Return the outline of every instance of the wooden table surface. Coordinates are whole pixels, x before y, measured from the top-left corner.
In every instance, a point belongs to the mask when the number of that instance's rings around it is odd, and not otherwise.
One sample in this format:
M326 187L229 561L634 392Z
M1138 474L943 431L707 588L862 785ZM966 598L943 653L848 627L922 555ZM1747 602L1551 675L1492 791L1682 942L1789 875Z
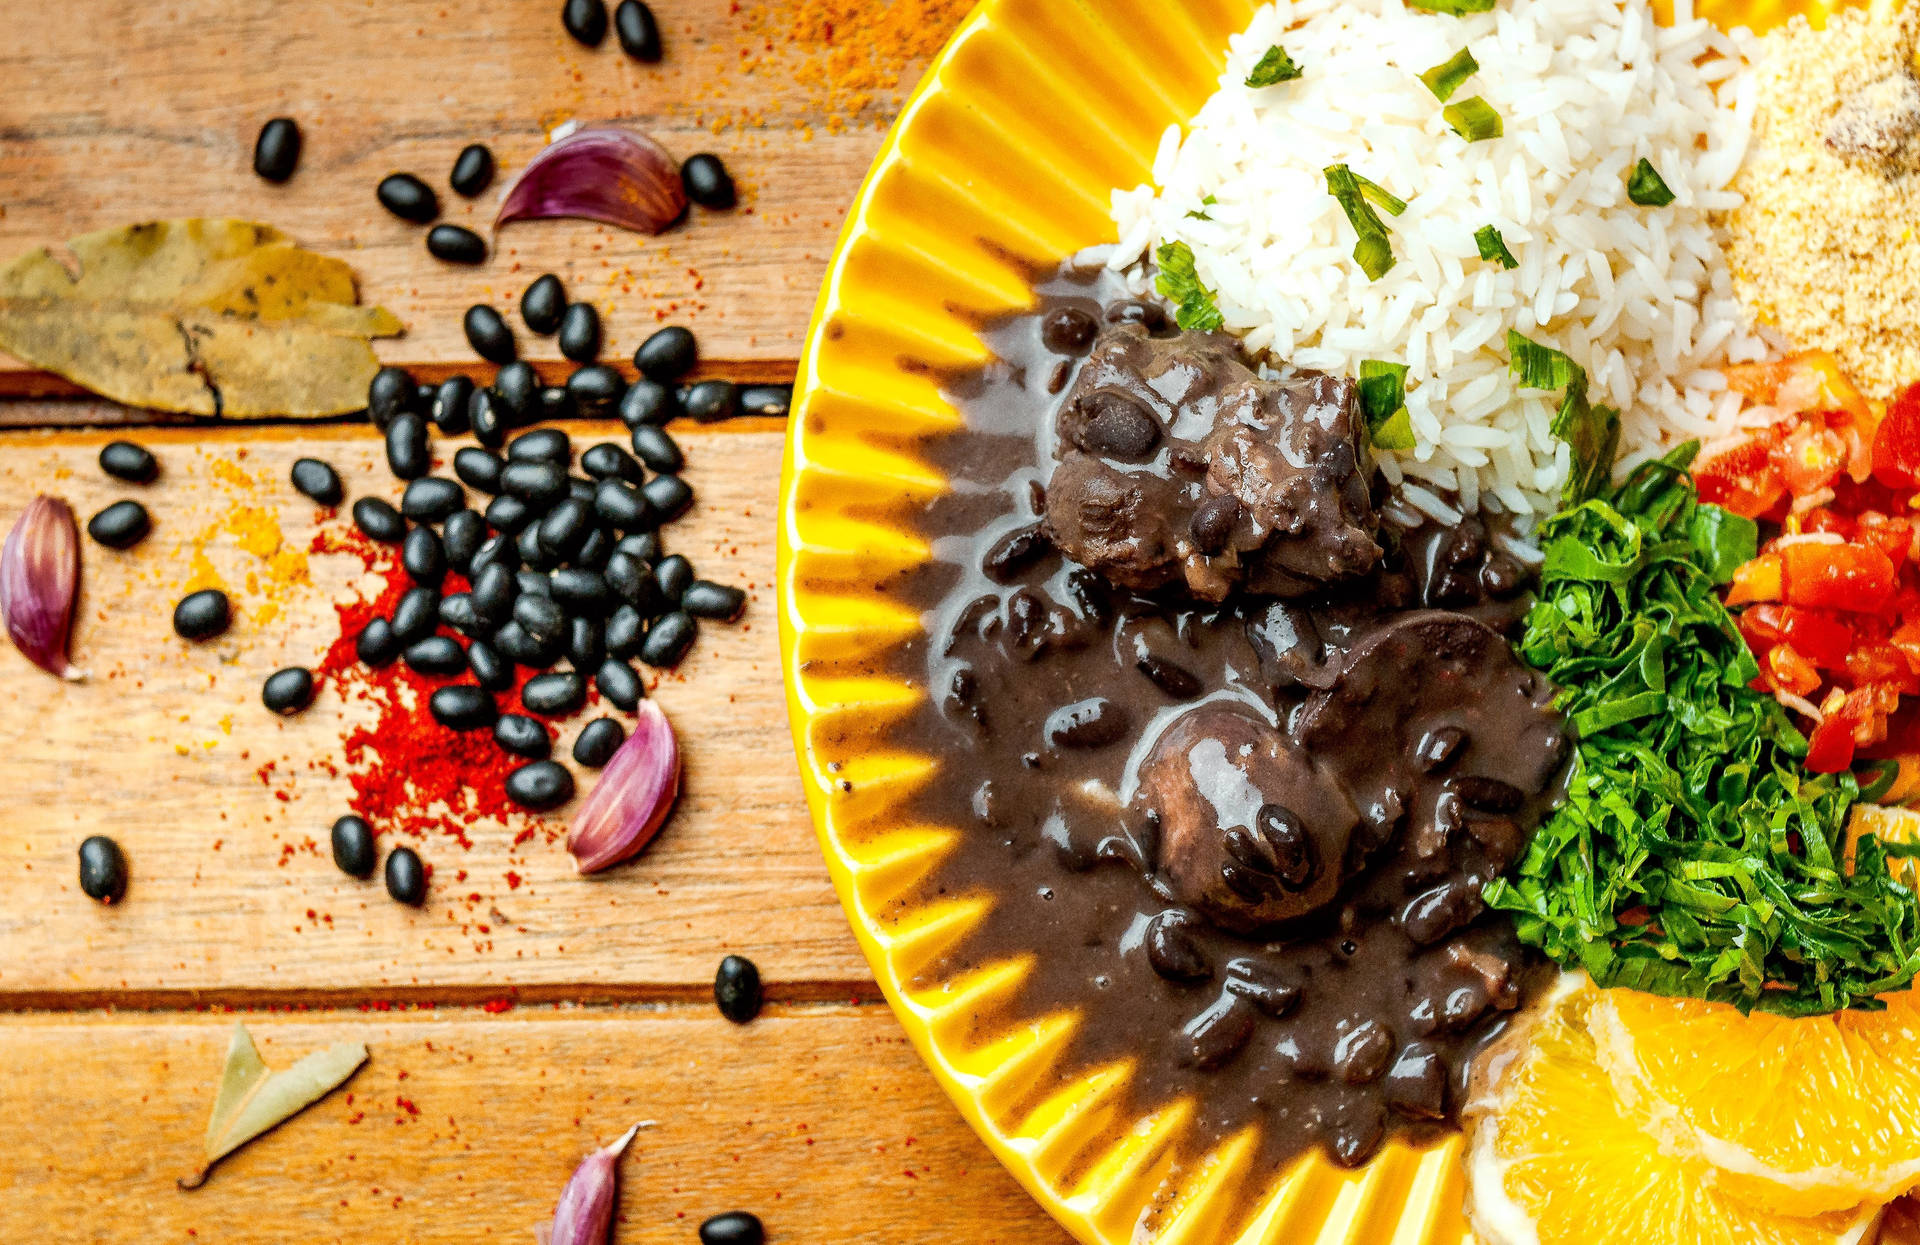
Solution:
M351 558L311 555L305 582L281 586L235 537L237 509L264 509L287 550L305 550L326 519L284 484L291 459L312 452L338 465L352 494L399 494L364 423L222 425L120 409L0 355L0 530L36 492L64 495L84 518L112 498L136 494L154 512L155 534L125 555L87 543L76 653L93 678L64 685L0 646L0 989L0 1237L70 1241L529 1241L578 1159L640 1119L652 1120L624 1166L619 1242L692 1242L700 1219L736 1207L759 1212L776 1242L1064 1241L968 1131L903 1039L849 933L818 856L786 733L772 592L779 421L679 429L700 503L670 537L708 576L751 587L743 624L705 629L694 657L653 691L681 730L688 774L681 808L646 857L591 881L574 877L557 819L474 824L466 847L444 838L420 844L436 874L427 906L409 910L332 867L325 830L347 805L340 739L365 711L326 692L304 716L281 722L258 704L260 680L282 664L313 664L339 631L333 605L364 589ZM566 39L553 0L178 0L153 6L71 0L11 7L0 68L0 261L79 232L157 217L222 214L264 220L356 267L364 293L410 326L380 353L430 378L476 368L458 322L473 301L509 306L532 276L551 269L603 311L614 358L667 319L697 328L709 375L788 380L838 227L898 97L862 106L819 83L824 44L788 41L801 1L654 0L670 50L656 67ZM442 191L447 219L485 226L502 185L562 120L633 124L681 155L716 150L742 182L739 211L704 213L657 240L572 221L513 227L482 269L441 266L372 196L382 175L411 168L438 186L463 144L485 140L501 160L503 183L474 204ZM173 1185L193 1167L233 1016L240 1015L276 1067L337 1040L364 1041L372 1058L345 1089L225 1161L197 1193ZM167 626L198 556L234 590L239 622L220 642L188 647ZM134 880L124 904L106 909L79 893L74 849L90 833L108 833L126 848ZM727 952L751 956L767 978L770 1006L751 1026L727 1024L710 1002L714 965ZM165 464L161 482L140 490L103 477L92 460L113 427L132 424ZM299 174L283 187L253 177L249 152L261 122L284 113L306 134Z

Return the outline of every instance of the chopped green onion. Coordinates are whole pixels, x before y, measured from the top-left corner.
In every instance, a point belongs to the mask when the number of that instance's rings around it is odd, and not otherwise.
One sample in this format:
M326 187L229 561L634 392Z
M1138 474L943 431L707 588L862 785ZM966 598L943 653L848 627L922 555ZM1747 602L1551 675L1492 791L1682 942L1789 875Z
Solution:
M1638 162L1628 178L1628 197L1635 204L1645 206L1666 206L1674 201L1675 196L1649 160L1643 157Z
M1399 451L1416 449L1416 441L1411 424L1410 413L1403 407L1384 422L1369 431L1369 440L1377 448Z
M1346 164L1327 166L1323 171L1329 193L1336 199L1358 237L1352 255L1371 280L1377 280L1395 265L1390 239L1385 226L1368 201L1367 186L1384 201L1383 205L1391 214L1404 209L1405 204L1370 182L1355 175Z
M1303 71L1290 57L1283 47L1276 44L1269 48L1244 81L1249 88L1261 88L1296 79L1302 76Z
M1405 0L1406 5L1412 8L1454 16L1491 11L1494 7L1494 0Z
M1404 383L1408 368L1407 364L1369 359L1361 362L1358 386L1358 398L1369 439L1373 445L1383 449L1402 450L1415 448L1409 413L1406 409Z
M1201 200L1201 209L1187 211L1185 217L1205 221L1212 221L1211 216L1203 209L1218 204L1216 196L1209 194Z
M1587 392L1587 377L1583 369L1562 352L1532 341L1509 329L1510 371L1522 389L1565 389L1562 403L1551 425L1552 434L1570 447L1569 474L1562 493L1562 506L1572 506L1605 490L1609 485L1621 433L1620 413L1611 407L1590 405Z
M1422 73L1418 76L1441 103L1447 102L1459 87L1480 68L1469 50L1464 48L1449 60Z
M1502 118L1482 96L1474 96L1455 104L1447 105L1442 111L1443 118L1454 131L1469 142L1476 142L1503 136Z
M1396 217L1402 214L1407 204L1367 178L1354 173L1353 177L1362 194L1369 202Z
M1548 390L1560 390L1573 383L1576 377L1584 383L1584 371L1562 352L1532 341L1510 328L1506 336L1510 355L1510 373L1518 382L1521 388Z
M1480 258L1484 260L1499 262L1504 269L1511 270L1518 266L1518 262L1507 247L1496 226L1488 224L1474 234Z
M1223 327L1224 319L1215 302L1214 293L1203 284L1197 275L1195 255L1185 242L1170 242L1156 248L1155 259L1159 269L1155 281L1156 291L1175 304L1175 322L1181 329L1191 331L1214 331Z

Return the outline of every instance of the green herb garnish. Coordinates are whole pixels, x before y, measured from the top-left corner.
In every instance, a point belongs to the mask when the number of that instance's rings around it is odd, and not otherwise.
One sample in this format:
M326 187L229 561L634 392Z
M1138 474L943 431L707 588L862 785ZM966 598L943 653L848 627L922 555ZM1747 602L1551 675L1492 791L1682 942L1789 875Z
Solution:
M1666 206L1674 201L1675 196L1649 160L1642 157L1628 176L1628 196L1631 202L1644 206Z
M1245 80L1245 86L1252 88L1261 88L1296 79L1302 76L1302 70L1281 46L1276 44L1269 48L1254 67Z
M1489 224L1478 230L1474 235L1480 258L1487 261L1499 262L1504 269L1511 270L1518 266L1518 262L1507 247L1496 226Z
M1451 104L1442 109L1443 118L1454 132L1470 142L1482 141L1503 136L1502 118L1482 96L1474 96L1455 104Z
M1686 471L1699 447L1691 443L1639 468L1617 490L1554 516L1538 533L1546 553L1539 598L1528 615L1520 653L1561 687L1556 702L1577 742L1566 801L1536 833L1514 876L1488 885L1487 903L1514 915L1519 936L1566 966L1584 968L1599 985L1699 998L1790 1016L1879 1007L1874 995L1908 987L1920 966L1920 909L1913 891L1889 874L1887 858L1920 856L1920 849L1861 838L1850 875L1842 862L1848 813L1860 791L1855 776L1804 773L1805 740L1773 698L1748 687L1759 667L1714 588L1756 551L1756 524L1700 502Z
M1201 199L1201 208L1186 212L1184 217L1210 222L1213 218L1203 209L1218 204L1217 196L1210 194Z
M1406 408L1404 383L1408 368L1407 364L1370 359L1361 361L1358 385L1358 397L1369 439L1376 447L1393 450L1413 449L1415 444L1409 413Z
M1454 16L1491 11L1494 7L1494 0L1405 0L1407 7Z
M1578 379L1584 382L1584 370L1562 352L1532 341L1515 331L1508 330L1507 340L1510 356L1509 372L1521 388L1552 390L1563 389Z
M1563 399L1550 428L1553 435L1568 444L1570 453L1569 473L1562 492L1561 505L1572 506L1604 490L1610 481L1621 432L1620 413L1612 407L1591 405L1588 398L1586 373L1565 354L1532 341L1509 329L1510 372L1521 388L1564 390Z
M1194 253L1185 242L1164 243L1155 250L1155 258L1158 269L1155 281L1156 291L1175 304L1175 322L1181 329L1191 331L1214 331L1223 327L1224 319L1216 304L1214 292L1207 288L1198 277Z
M1377 280L1394 266L1390 238L1385 226L1373 209L1374 202L1396 217L1405 209L1405 203L1370 181L1353 173L1346 164L1337 164L1323 169L1328 191L1340 205L1357 236L1353 256L1371 280Z
M1420 79L1441 103L1446 103L1460 86L1480 68L1470 51L1464 48L1446 62L1435 66L1419 75Z

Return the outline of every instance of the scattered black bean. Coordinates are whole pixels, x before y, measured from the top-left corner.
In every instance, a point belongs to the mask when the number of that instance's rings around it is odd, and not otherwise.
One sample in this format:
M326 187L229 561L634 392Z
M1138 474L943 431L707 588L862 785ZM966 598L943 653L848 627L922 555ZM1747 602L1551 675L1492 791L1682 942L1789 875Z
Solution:
M401 480L412 480L426 474L431 464L426 423L418 414L402 413L391 422L385 434L385 448L388 465L393 475Z
M144 506L133 500L121 500L105 507L90 519L87 526L88 535L96 542L107 547L120 550L131 548L145 538L151 530L151 518Z
M490 502L485 512L486 521L497 531L511 535L519 533L534 517L534 510L528 502L511 494L503 493Z
M601 364L589 364L578 369L568 378L566 388L580 414L589 418L599 417L614 409L622 397L627 386L625 380L615 368Z
M658 518L642 489L624 480L608 479L600 482L594 497L594 512L605 522L624 532L643 531L657 526Z
M608 586L617 597L626 602L637 606L657 599L657 592L650 569L645 563L625 552L616 551L608 560L603 575Z
M728 955L722 960L716 973L714 992L716 1003L723 1016L737 1024L746 1024L757 1016L763 1004L763 989L758 969L749 959L735 955Z
M158 475L158 461L151 452L138 444L124 440L115 440L103 447L99 455L99 465L107 475L132 483L143 484L152 482Z
M550 759L532 762L513 771L505 781L505 792L516 804L531 811L546 811L565 803L574 795L574 781L569 770Z
M613 594L603 574L598 571L580 567L564 567L551 572L550 583L554 599L561 604L588 613L599 613L611 608L613 601Z
M700 1245L764 1245L765 1231L761 1221L750 1212L734 1211L712 1217L701 1224L698 1233Z
M511 613L513 603L520 591L514 573L496 563L487 566L472 576L469 595L477 615L495 624L503 622Z
M1176 910L1168 910L1158 914L1148 922L1144 945L1149 963L1160 976L1177 981L1198 981L1210 977L1213 970L1204 953L1187 928L1192 919Z
M538 537L538 523L528 523L516 537L516 548L525 567L532 570L548 570L559 564L559 559L547 551L540 543Z
M403 648L431 635L438 623L438 606L440 595L435 588L417 585L406 592L396 607L392 622L393 631Z
M326 462L310 457L303 457L295 460L290 472L290 480L297 491L323 506L336 506L344 499L344 488L338 473Z
M1049 745L1058 748L1095 749L1109 746L1124 737L1129 725L1129 716L1124 707L1105 698L1096 696L1059 707L1049 714L1044 725L1044 735Z
M615 10L614 19L615 33L622 48L630 57L646 62L657 62L662 59L663 49L658 26L650 7L641 0L622 0Z
M561 429L543 428L521 434L509 444L507 456L509 462L540 462L553 464L563 468L571 464L572 452L570 438Z
M484 640L475 639L466 647L468 666L480 687L493 692L505 691L511 687L514 681L514 666Z
M634 364L643 376L664 386L678 380L692 369L697 359L697 344L694 335L684 327L675 325L663 328L650 335L634 353Z
M704 580L695 580L681 593L680 606L685 612L695 617L733 623L744 611L747 595L741 589Z
M534 760L545 760L551 756L552 740L548 728L534 718L518 714L503 714L494 722L493 735L496 743L507 752Z
M407 528L406 523L394 507L382 499L371 497L362 497L353 504L352 513L355 524L369 539L382 543L397 543L405 536Z
M564 559L573 557L593 525L594 513L593 507L570 495L552 507L540 522L537 534L542 547L557 558Z
M502 472L501 483L506 493L521 498L533 506L545 508L569 495L569 478L564 468L551 462L539 461L509 462Z
M388 175L377 185L376 195L382 206L399 218L417 224L428 224L436 219L440 210L437 195L427 183L413 174L401 172Z
M473 392L468 404L468 423L476 439L482 447L497 448L502 445L511 422L510 415L501 399L493 391L484 389Z
M460 226L441 224L434 226L427 235L427 248L434 257L446 262L477 266L485 261L487 253L486 243L477 233Z
M694 202L711 209L728 209L734 207L738 199L734 182L722 161L712 153L701 153L690 158L682 165L681 176L688 198Z
M479 143L472 143L461 150L451 171L449 182L451 188L461 195L469 198L479 195L490 185L495 173L495 161L490 149Z
M331 829L331 843L333 859L339 869L350 876L363 879L371 876L377 864L377 848L374 834L368 822L358 816L346 815L336 820Z
M518 574L516 586L520 593L547 598L553 597L551 578L547 574L533 571L522 571Z
M453 593L442 597L438 605L438 621L469 637L478 638L488 634L492 630L486 620L482 619L474 605L470 593Z
M675 554L664 558L654 567L654 578L661 593L667 601L677 603L695 577L692 565L684 556Z
M1198 677L1166 658L1153 654L1148 654L1139 658L1136 664L1141 673L1174 700L1186 700L1197 696L1202 689L1202 684Z
M586 691L585 680L581 674L574 672L560 672L538 675L528 680L521 690L521 703L528 712L542 716L563 717L576 711L584 704Z
M665 473L678 472L684 465L684 456L677 444L663 428L649 423L631 428L631 444L636 454L647 467L656 472Z
M302 145L302 135L295 121L289 118L281 117L272 119L264 124L257 137L253 157L253 168L257 175L270 182L283 183L290 179L297 167Z
M464 490L457 481L443 477L425 476L410 481L404 492L400 509L404 516L417 522L434 523L443 521L464 507L466 499Z
M78 846L79 882L82 892L91 899L110 905L124 898L129 878L128 864L124 852L116 842L108 837L96 835L86 839Z
M516 571L519 566L518 553L510 535L495 535L483 542L470 561L468 571L470 577L478 574L490 566L498 565L509 571Z
M609 657L599 663L595 675L595 685L603 697L620 709L630 712L635 711L644 694L644 686L637 672L625 661Z
M560 646L556 638L536 639L515 619L500 627L493 637L493 646L503 656L519 664L535 669L543 669L552 665L559 655Z
M430 697L429 710L434 719L444 727L459 732L487 729L492 726L497 715L496 705L491 695L480 687L460 684L437 688Z
M434 424L443 434L457 435L471 427L471 410L475 389L474 382L465 374L457 374L438 385L428 410Z
M541 276L528 286L521 299L521 312L523 321L530 330L540 335L550 335L558 329L566 307L566 299L564 287L556 275L549 273Z
M738 399L741 412L753 415L783 417L789 414L792 402L792 385L751 385L740 388Z
M302 667L289 667L278 671L266 679L262 688L262 701L266 708L283 716L292 716L301 712L311 704L316 690L312 671Z
M668 423L680 413L677 399L673 390L658 382L642 377L631 385L622 396L618 414L623 421L631 430L647 425L662 425Z
M662 669L676 667L690 648L697 636L697 627L692 617L683 611L674 611L663 615L653 622L643 642L640 655L641 660L651 667Z
M187 640L200 641L221 635L229 628L231 621L230 604L225 593L217 589L204 589L187 595L176 605L173 616L173 627L177 635Z
M683 515L690 507L693 501L693 491L677 474L659 474L646 482L641 491L657 515L660 522L669 522Z
M625 553L650 566L659 560L663 552L658 531L648 530L623 537L616 546L618 552Z
M409 531L402 545L402 565L414 583L432 588L439 586L446 575L447 561L444 546L434 531L427 526L417 526Z
M425 867L417 853L409 847L395 847L387 858L384 871L385 884L390 897L401 903L417 907L425 901L427 887L427 877Z
M739 414L739 390L732 382L724 380L706 380L692 386L685 402L686 414L700 422L718 422Z
M517 426L530 422L536 417L541 384L537 371L525 360L512 360L505 363L497 373L491 388L497 402L509 422Z
M450 568L464 575L470 574L472 559L487 538L487 526L483 517L476 511L463 507L444 520L441 536Z
M615 478L638 484L644 480L645 474L641 466L626 449L612 442L600 442L591 447L581 455L581 467L588 475L597 480Z
M591 364L599 355L602 343L602 330L600 318L594 305L584 302L576 302L567 307L558 330L557 343L564 357L578 362Z
M594 618L583 614L574 616L569 619L565 649L567 659L574 669L581 672L595 670L605 657L603 635L600 623Z
M383 433L396 415L416 407L418 389L410 374L398 367L387 366L380 369L369 384L367 408L369 419Z
M482 303L470 306L463 318L463 330L470 345L482 358L495 363L504 364L514 361L517 356L517 349L511 328L499 311L489 305Z
M594 481L579 477L569 477L569 494L572 498L590 504L595 494L596 485Z
M571 418L577 413L573 397L564 386L547 386L539 392L535 406L535 420L540 421L553 421Z
M588 47L597 47L605 37L608 26L608 16L604 0L564 0L562 11L562 21L565 29L575 40Z
M465 447L456 452L452 463L456 476L469 486L486 493L495 494L500 491L500 477L505 465L499 456L483 448Z
M423 675L454 675L466 670L465 652L455 640L448 636L430 635L409 645L403 653L403 659L410 668Z
M600 717L586 724L576 738L572 751L575 761L585 767L598 769L605 766L626 739L625 727L611 717Z
M622 604L610 615L603 629L604 645L609 656L621 659L631 659L638 656L645 636L646 619L639 609L630 604Z
M398 657L403 645L388 619L377 617L367 623L356 638L356 653L361 661L371 667L380 667L388 664Z

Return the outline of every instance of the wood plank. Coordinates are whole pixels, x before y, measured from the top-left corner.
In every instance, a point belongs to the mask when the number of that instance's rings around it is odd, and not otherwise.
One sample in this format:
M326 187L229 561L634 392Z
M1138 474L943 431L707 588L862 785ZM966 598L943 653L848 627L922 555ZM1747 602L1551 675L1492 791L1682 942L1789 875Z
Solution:
M10 812L0 862L0 1006L169 1005L185 991L210 999L483 999L521 989L527 997L684 998L705 994L722 953L751 955L781 997L872 997L873 984L825 876L792 757L779 676L774 595L774 499L783 437L775 421L744 421L684 433L697 508L667 538L707 576L750 588L748 615L737 627L706 625L692 658L654 690L682 735L687 773L680 809L645 857L590 880L576 878L561 843L566 816L474 825L468 850L441 836L419 845L436 874L426 909L410 910L332 866L325 833L351 795L340 765L342 732L367 712L328 689L305 715L281 721L258 703L261 680L281 665L312 665L339 633L332 601L356 594L363 571L352 557L310 555L310 583L270 590L263 560L241 549L231 523L237 507L258 507L278 524L285 549L306 550L319 527L318 510L284 483L292 459L310 453L335 463L353 495L400 495L367 426L147 431L140 436L164 462L161 481L143 489L104 477L94 460L108 432L0 433L0 530L41 490L66 496L83 521L114 497L137 495L154 514L155 532L135 550L118 554L87 542L76 655L94 676L81 685L55 681L0 644L0 682L12 701L0 721L0 782ZM197 549L232 591L240 618L227 638L194 647L171 634L170 611L190 578ZM114 836L129 853L133 882L125 903L106 910L78 892L74 850L93 832ZM621 432L617 424L569 424L578 447Z
M452 367L473 362L458 320L472 302L513 303L532 275L553 270L606 315L610 355L625 354L662 319L688 320L701 332L706 358L733 364L794 359L846 208L875 152L895 97L884 92L849 124L794 72L824 45L780 45L781 6L728 0L653 0L669 49L659 66L629 60L612 40L589 52L563 34L558 0L473 7L425 0L180 1L158 7L78 0L15 7L0 62L0 260L79 233L161 216L228 215L264 220L356 266L367 299L385 304L411 326L406 338L380 346L388 360ZM695 209L688 220L657 239L583 222L534 222L503 230L491 262L477 271L440 263L425 254L422 228L390 217L373 199L376 182L394 170L412 170L440 190L444 220L486 231L507 181L565 120L624 124L653 134L680 158L711 149L728 162L743 192L741 207L727 214ZM274 114L295 116L305 135L300 171L278 187L251 173L251 149L260 125ZM469 202L445 188L455 154L470 141L486 141L502 168L493 188ZM68 392L1 355L0 392ZM557 359L552 341L522 336L528 353Z
M198 1192L176 1192L174 1178L193 1169L232 1016L0 1017L0 1108L9 1119L36 1121L31 1142L0 1147L0 1236L75 1241L403 1241L418 1243L530 1240L579 1159L641 1119L654 1119L624 1160L616 1242L690 1243L702 1218L736 1208L760 1214L774 1242L898 1245L955 1241L1060 1244L1068 1241L968 1132L883 1007L805 1007L770 1013L746 1028L732 1027L707 1008L523 1009L495 1017L472 1011L244 1017L269 1063L278 1067L336 1040L364 1041L372 1058L341 1091L227 1159Z

